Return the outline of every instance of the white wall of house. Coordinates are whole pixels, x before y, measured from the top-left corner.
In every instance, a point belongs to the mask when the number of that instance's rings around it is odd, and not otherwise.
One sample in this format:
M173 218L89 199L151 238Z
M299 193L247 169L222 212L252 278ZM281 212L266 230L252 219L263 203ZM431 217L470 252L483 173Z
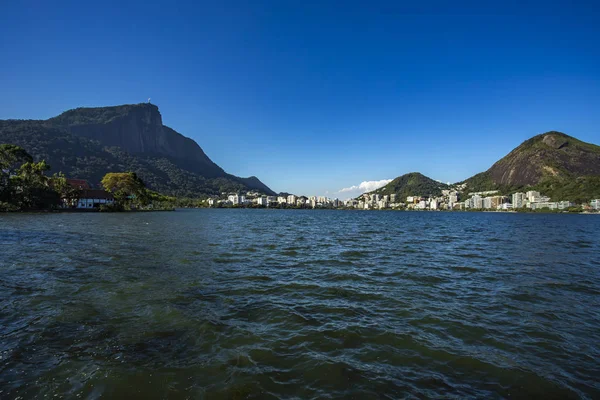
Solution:
M86 198L78 200L77 207L79 209L94 208L95 205L98 205L95 207L102 205L110 205L114 203L114 201L113 200L103 199Z

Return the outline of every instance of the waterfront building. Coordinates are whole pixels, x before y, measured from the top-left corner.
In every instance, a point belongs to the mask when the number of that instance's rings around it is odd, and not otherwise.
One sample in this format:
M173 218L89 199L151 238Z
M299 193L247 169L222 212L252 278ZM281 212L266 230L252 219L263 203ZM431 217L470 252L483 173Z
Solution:
M296 205L297 199L297 198L294 194L287 196L287 203L290 205Z
M481 208L487 209L491 209L492 207L492 197L486 197L482 199L482 206Z
M438 203L436 199L434 199L429 202L429 208L432 210L437 210L438 208Z
M595 200L591 200L590 204L591 208L595 209L596 210L600 210L600 199L593 199Z
M552 210L553 209L558 209L558 203L556 202L534 202L530 203L530 208L533 210L538 209L542 209L547 208Z
M76 208L81 209L91 209L100 207L102 205L110 205L114 204L114 199L113 195L108 192L104 190L96 189L83 189L81 193L80 197L77 202Z
M526 194L527 201L531 202L532 203L541 201L541 197L540 192L536 191L527 191Z
M235 205L244 204L246 200L245 197L246 196L235 194L233 195L229 195L228 197L228 201L233 205Z
M391 194L390 197L390 201L391 203L395 203L396 201L396 194Z
M567 209L574 206L574 203L573 203L569 201L561 201L557 203L557 207L562 210Z
M525 207L526 195L526 194L521 192L517 192L517 193L512 194L512 202L513 208L520 208Z
M257 198L257 204L261 206L267 206L269 205L268 198L264 196Z

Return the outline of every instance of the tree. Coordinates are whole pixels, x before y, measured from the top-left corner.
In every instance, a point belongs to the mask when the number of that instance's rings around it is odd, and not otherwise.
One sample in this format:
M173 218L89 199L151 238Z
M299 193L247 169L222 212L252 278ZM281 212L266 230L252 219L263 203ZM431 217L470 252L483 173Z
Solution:
M75 205L81 194L81 190L72 186L72 185L67 182L65 175L61 172L57 173L59 174L54 174L50 179L50 185L58 194L68 205Z
M121 206L142 205L142 206L148 204L148 193L142 180L133 172L126 172L122 173L107 173L103 178L101 182L103 187L114 196L117 204Z
M19 165L25 162L33 162L33 158L22 148L18 146L10 144L0 144L0 201L7 200L10 190L10 177L15 175Z
M16 170L17 166L25 162L33 162L33 159L31 155L27 153L24 149L18 146L10 144L0 144L0 169L4 172L8 173L12 173Z
M60 202L60 196L49 184L49 179L45 174L51 167L43 160L37 163L31 162L27 162L20 166L16 175L10 178L11 182L13 202L18 205L20 209L44 209L58 206Z

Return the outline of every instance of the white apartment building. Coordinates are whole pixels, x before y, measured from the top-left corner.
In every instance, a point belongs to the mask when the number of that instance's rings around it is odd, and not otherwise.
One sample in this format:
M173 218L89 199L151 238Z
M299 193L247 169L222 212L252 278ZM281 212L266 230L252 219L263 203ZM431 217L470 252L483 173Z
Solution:
M482 206L481 208L487 209L491 209L492 207L492 198L490 197L486 197L482 199Z
M478 195L474 195L470 200L470 207L472 208L479 209L483 208L483 199Z
M530 203L530 208L533 209L541 209L545 208L554 209L558 209L558 203L554 202L534 202Z
M591 200L590 205L593 209L598 210L600 210L600 199L593 199L595 200Z
M542 199L541 198L540 192L536 191L529 191L527 192L526 193L526 197L529 202L538 202Z
M526 194L521 192L517 192L517 193L512 194L512 204L513 208L521 208L526 206L526 201L527 197Z
M559 209L563 210L568 208L574 206L574 203L573 203L569 201L561 201L557 203L558 209Z
M234 205L244 204L246 200L245 197L246 196L235 194L233 195L229 195L228 197L228 201L232 203Z
M291 205L295 205L297 201L297 196L293 195L289 195L288 197L287 195L287 203Z

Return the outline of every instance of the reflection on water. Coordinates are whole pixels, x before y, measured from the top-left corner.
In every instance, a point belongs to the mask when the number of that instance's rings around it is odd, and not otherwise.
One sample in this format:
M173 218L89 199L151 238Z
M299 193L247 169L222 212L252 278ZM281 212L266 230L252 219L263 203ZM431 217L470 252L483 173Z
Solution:
M183 210L172 213L0 215L0 398L59 396L91 398L316 398L481 397L600 398L600 261L599 216L503 214L268 210Z

